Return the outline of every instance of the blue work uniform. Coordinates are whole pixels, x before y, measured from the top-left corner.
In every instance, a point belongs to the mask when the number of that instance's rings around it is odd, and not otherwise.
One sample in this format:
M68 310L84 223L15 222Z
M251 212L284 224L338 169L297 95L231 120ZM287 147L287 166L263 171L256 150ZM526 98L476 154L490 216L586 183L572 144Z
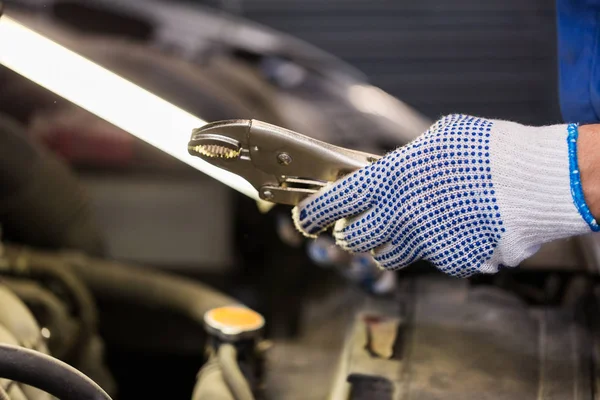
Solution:
M557 0L558 44L559 76L559 89L561 109L565 122L578 122L583 123L600 122L600 0Z

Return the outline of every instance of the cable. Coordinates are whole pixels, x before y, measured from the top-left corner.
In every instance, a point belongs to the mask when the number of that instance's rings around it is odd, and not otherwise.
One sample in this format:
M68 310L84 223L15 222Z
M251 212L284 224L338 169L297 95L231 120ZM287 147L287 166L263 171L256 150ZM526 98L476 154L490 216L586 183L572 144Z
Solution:
M221 368L224 380L231 391L236 400L254 400L254 397L247 381L240 369L237 360L237 349L231 344L225 343L220 346L218 350L218 361Z
M16 346L0 344L0 377L23 383L40 389L62 400L111 400L110 396L92 380L66 363L42 353Z

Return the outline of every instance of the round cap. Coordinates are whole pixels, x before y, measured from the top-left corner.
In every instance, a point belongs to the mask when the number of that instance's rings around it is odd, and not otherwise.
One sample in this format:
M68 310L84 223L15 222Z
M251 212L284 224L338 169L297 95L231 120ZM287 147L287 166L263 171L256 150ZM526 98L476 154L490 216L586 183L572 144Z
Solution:
M254 337L260 332L264 325L264 319L262 315L246 307L237 305L233 305L211 309L205 313L204 318L205 325L208 332L219 337L224 340L235 340Z

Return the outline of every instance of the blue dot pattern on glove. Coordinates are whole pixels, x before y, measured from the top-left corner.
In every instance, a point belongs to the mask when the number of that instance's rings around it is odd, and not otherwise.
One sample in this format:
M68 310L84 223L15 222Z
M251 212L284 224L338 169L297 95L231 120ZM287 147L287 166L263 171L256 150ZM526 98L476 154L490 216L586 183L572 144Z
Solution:
M431 262L441 270L451 275L465 277L477 272L480 266L491 257L505 229L497 202L491 171L489 150L492 121L464 115L450 115L440 120L417 140L338 182L317 197L298 207L297 224L304 232L315 234L343 218L356 216L333 234L341 246L354 252L374 251L375 259L385 268L400 268L422 258Z

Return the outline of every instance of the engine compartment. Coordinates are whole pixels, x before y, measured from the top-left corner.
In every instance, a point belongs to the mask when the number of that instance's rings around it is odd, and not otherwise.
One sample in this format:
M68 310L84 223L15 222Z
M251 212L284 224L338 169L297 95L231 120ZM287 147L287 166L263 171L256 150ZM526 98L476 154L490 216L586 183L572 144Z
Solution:
M425 262L397 272L383 273L369 264L362 269L347 262L320 262L314 254L330 245L305 241L292 227L287 206L276 206L266 214L257 208L256 203L1 66L0 73L0 225L3 229L0 256L0 343L45 354L71 366L88 376L113 398L228 399L246 398L231 380L245 381L257 399L349 400L436 399L595 399L597 378L598 236L549 243L519 268L465 280L445 278ZM234 16L201 7L149 0L143 5L113 0L55 2L8 2L7 10L50 38L204 119L257 118L342 146L381 153L408 142L427 128L430 119L370 83L346 63L303 42ZM216 308L241 304L261 314L266 324L256 335L233 339L206 328L205 313ZM1 378L0 386L11 399L47 399L50 395Z

